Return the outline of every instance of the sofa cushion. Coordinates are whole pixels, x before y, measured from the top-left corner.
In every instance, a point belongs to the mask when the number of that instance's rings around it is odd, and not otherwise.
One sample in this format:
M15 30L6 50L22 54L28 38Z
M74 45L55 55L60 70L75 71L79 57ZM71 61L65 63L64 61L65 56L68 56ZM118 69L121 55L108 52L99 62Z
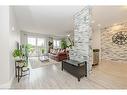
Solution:
M65 51L61 49L59 53L63 53Z
M50 56L49 54L50 58L51 58L57 61L61 61L67 59L67 54L66 49L52 49L50 52Z
M59 53L57 49L55 49L54 51L53 49L53 54L58 54Z
M54 52L53 51L53 49L50 49L50 53Z

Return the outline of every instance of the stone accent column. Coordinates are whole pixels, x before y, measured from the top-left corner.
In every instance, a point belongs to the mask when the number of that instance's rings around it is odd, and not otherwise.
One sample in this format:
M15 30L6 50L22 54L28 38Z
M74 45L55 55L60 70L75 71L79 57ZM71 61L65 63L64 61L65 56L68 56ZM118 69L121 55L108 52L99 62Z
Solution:
M79 12L74 15L74 45L73 49L71 49L69 53L70 59L76 60L81 62L82 61L87 60L88 62L88 73L91 69L92 65L92 58L91 54L92 56L91 40L92 29L91 28L91 11L90 7L86 7Z

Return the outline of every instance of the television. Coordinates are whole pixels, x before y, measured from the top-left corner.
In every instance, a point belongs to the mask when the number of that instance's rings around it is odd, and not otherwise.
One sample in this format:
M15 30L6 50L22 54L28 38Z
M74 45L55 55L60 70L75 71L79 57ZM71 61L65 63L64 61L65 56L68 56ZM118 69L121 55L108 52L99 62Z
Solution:
M19 42L16 42L16 45L17 49L21 49L20 48Z

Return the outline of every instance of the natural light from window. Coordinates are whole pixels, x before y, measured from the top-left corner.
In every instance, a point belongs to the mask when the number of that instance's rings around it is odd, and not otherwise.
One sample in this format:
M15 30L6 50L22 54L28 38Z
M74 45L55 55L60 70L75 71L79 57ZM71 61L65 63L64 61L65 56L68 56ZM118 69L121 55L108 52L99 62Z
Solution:
M37 41L37 46L42 46L43 48L45 43L43 42L45 42L43 38L38 38Z
M53 44L54 48L61 48L60 43L62 42L59 40L53 40Z
M36 38L30 37L28 37L28 44L30 44L34 46L36 46Z

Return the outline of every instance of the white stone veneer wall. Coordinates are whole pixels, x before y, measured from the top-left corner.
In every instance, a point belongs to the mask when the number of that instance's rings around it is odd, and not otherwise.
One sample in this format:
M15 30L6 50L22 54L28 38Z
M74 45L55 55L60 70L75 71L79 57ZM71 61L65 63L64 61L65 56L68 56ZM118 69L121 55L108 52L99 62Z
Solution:
M87 60L88 62L88 71L92 70L91 69L92 59L91 54L92 56L91 41L91 37L92 31L90 21L91 23L91 11L90 7L86 7L79 12L74 15L74 45L73 49L69 51L70 55L69 53L70 59L76 60L81 62L82 61Z
M112 42L112 36L116 33L122 31L126 31L127 33L127 23L120 23L120 24L109 26L111 27L104 28L101 32L101 52L102 60L108 60L118 62L120 61L125 62L127 61L127 43L126 45L122 45L120 46Z

